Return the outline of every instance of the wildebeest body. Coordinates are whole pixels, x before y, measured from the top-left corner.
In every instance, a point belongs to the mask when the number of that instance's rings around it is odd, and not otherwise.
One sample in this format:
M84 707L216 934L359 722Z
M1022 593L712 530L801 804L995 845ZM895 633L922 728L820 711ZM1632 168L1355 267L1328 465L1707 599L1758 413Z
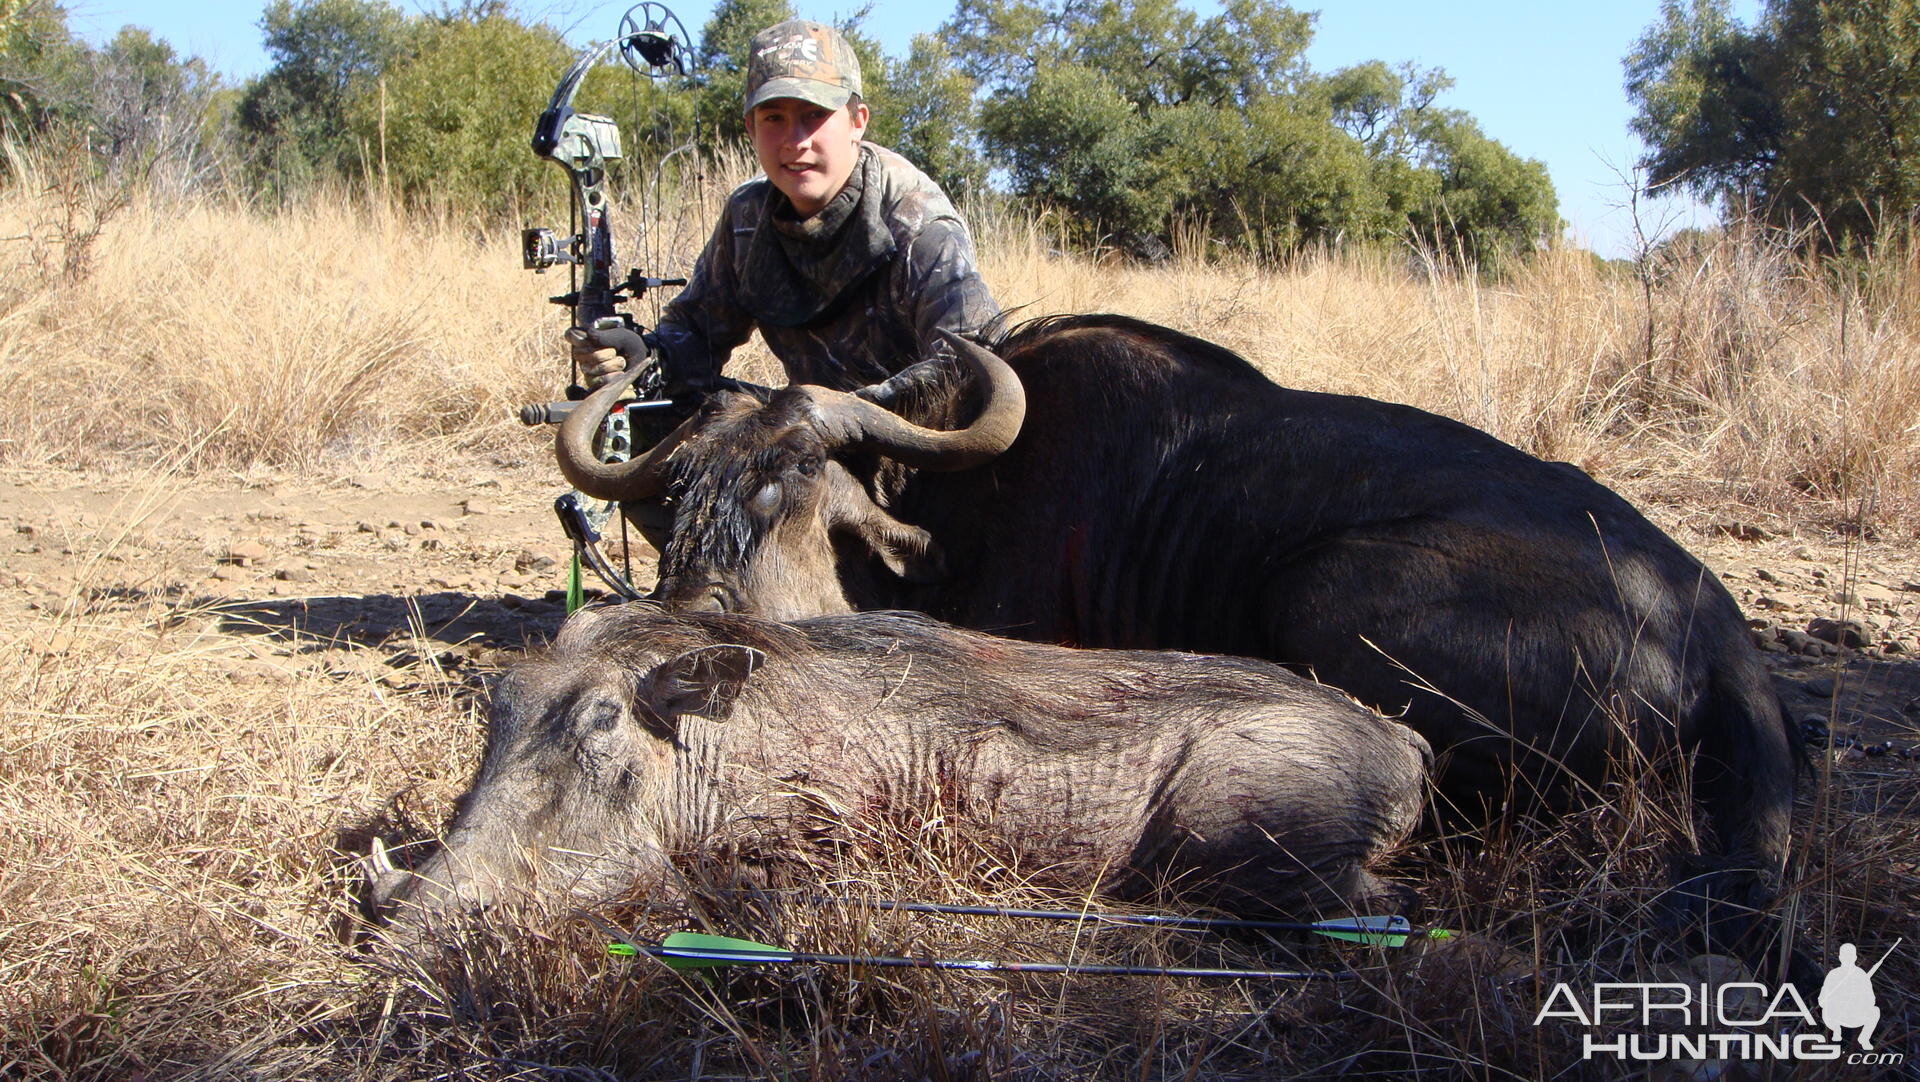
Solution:
M668 881L667 854L722 849L763 857L805 857L808 847L845 837L842 827L885 815L918 824L932 813L997 845L1015 867L1061 885L1139 896L1168 888L1242 912L1314 913L1364 908L1391 892L1365 866L1410 830L1424 806L1428 745L1410 730L1268 662L1168 653L1081 651L988 637L904 614L872 613L804 620L790 626L725 615L670 616L636 604L574 619L549 655L513 669L496 691L486 759L440 854L412 878L396 873L384 887L418 902L486 902L563 887L595 896Z
M971 472L917 475L895 498L894 512L941 542L952 577L895 598L960 624L1027 638L1108 647L1167 647L1271 658L1299 666L1412 724L1450 754L1443 783L1461 801L1501 788L1510 749L1465 709L1595 778L1607 749L1607 710L1627 722L1672 719L1688 744L1697 744L1717 703L1753 712L1753 722L1715 753L1733 756L1770 802L1761 829L1782 827L1792 768L1784 726L1734 602L1711 574L1618 496L1569 465L1543 462L1465 425L1405 406L1277 387L1234 356L1188 340L1173 351L1142 335L1068 331L1018 340L1004 353L1025 384L1032 422L1004 455ZM1545 781L1557 773L1536 762L1522 774Z

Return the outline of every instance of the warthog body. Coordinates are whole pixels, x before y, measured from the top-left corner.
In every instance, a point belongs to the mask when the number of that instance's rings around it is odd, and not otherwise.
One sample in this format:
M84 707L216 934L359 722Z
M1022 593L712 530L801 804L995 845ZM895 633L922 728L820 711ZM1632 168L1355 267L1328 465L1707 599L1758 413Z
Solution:
M1168 889L1240 912L1332 913L1405 900L1365 866L1410 831L1422 811L1430 749L1414 732L1272 663L1188 654L1075 650L987 637L902 613L867 613L780 624L717 614L672 615L638 604L576 615L546 656L520 664L500 681L493 699L486 757L440 852L412 873L389 872L376 893L425 909L571 894L599 897L667 883L671 854L715 850L792 856L868 816L940 814L958 829L980 829L1019 867L1065 885L1136 897Z
M1692 791L1705 799L1720 852L1702 863L1716 893L1764 904L1784 866L1796 767L1791 732L1735 602L1711 573L1624 500L1572 466L1539 460L1471 427L1406 406L1279 387L1225 348L1116 315L1046 319L1017 329L987 350L960 343L965 376L845 395L810 387L786 388L765 400L722 394L660 449L619 467L595 467L582 452L604 400L576 413L559 458L575 484L608 498L672 497L678 511L661 559L661 601L788 618L851 608L913 608L961 625L1029 639L1104 647L1192 650L1272 659L1307 672L1412 725L1441 753L1439 787L1448 804L1469 812L1590 792L1623 750L1651 759L1691 757Z

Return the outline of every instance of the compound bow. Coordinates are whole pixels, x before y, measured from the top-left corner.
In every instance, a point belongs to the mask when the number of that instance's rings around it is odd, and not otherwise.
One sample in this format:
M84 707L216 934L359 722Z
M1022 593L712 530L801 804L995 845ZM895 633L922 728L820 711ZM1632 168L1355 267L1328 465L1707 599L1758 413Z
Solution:
M630 69L654 79L687 75L687 33L677 17L662 4L649 0L630 9L621 20L619 37L583 48L571 64L536 123L531 145L536 155L565 169L570 180L573 231L564 238L545 228L529 228L522 231L523 266L540 274L560 263L570 266L571 291L549 299L570 309L574 329L640 329L630 314L618 310L621 304L640 299L650 289L685 284L685 279L650 277L632 268L618 281L609 203L608 165L623 158L619 128L611 117L574 111L573 101L588 73L615 49ZM620 509L574 490L556 499L555 509L575 549L568 608L577 607L579 567L583 561L616 593L633 600L643 595L631 584L624 544L619 568L603 550L603 534ZM632 361L646 367L634 384L637 397L615 409L602 427L596 449L607 462L626 460L635 445L636 429L659 430L675 406L664 394L665 377L652 353ZM530 404L520 410L521 421L529 426L561 423L586 395L575 368L565 401ZM618 522L625 541L625 517Z

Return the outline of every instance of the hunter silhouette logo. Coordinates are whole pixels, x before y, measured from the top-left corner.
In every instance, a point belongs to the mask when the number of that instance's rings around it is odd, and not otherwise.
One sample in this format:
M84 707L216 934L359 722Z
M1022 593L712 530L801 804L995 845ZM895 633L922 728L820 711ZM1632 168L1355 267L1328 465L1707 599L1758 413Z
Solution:
M1827 976L1817 997L1823 1023L1830 1032L1835 1043L1841 1043L1843 1029L1859 1028L1858 1045L1864 1051L1871 1051L1870 1037L1881 1016L1871 982L1874 975L1903 940L1898 940L1871 969L1863 970L1856 964L1857 950L1853 943L1843 943L1838 952L1839 963Z
M1851 1065L1900 1065L1905 1053L1873 1050L1872 1037L1882 1015L1871 980L1904 940L1896 940L1871 968L1861 969L1855 944L1842 944L1816 998L1817 1014L1792 983L1773 986L1750 980L1711 980L1704 971L1682 979L1657 982L1595 983L1583 994L1567 983L1555 983L1534 1020L1536 1027L1551 1019L1581 1026L1582 1057L1652 1062L1676 1058L1763 1061L1836 1061ZM1843 1032L1856 1031L1857 1052L1850 1049Z

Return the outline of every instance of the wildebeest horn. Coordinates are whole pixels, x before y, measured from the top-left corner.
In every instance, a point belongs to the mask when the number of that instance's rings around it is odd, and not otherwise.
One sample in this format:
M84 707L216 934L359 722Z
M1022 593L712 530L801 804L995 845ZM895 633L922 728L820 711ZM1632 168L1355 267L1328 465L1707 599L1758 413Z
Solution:
M993 352L963 337L943 330L941 334L962 361L973 368L985 391L985 402L977 418L965 428L948 431L923 428L858 396L826 391L815 395L826 418L845 426L847 442L864 444L904 464L932 470L960 470L981 464L1004 452L1019 434L1026 407L1024 389L1016 373Z
M562 475L579 491L600 500L644 500L656 497L665 489L665 477L660 467L693 430L699 418L690 418L643 455L625 462L605 464L594 455L591 442L621 393L641 375L642 367L636 366L599 388L565 419L556 437L556 455Z

